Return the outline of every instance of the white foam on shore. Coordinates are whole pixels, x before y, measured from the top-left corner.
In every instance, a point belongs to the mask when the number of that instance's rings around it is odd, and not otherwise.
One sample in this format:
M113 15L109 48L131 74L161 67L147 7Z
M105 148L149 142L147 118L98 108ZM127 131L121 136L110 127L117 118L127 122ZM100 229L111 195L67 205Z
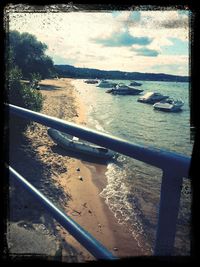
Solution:
M90 94L90 90L92 90L93 89L89 87L91 87L94 85L89 85L85 83L84 84L84 80L73 80L72 83L73 85L79 93L84 103L87 107L87 125L92 128L96 127L95 128L95 129L102 132L107 133L107 132L102 125L99 120L95 119L93 114L96 112L95 107L96 106L91 104Z
M107 185L100 194L101 197L105 199L105 201L109 208L114 214L119 224L123 224L126 225L136 241L139 247L143 250L144 254L148 253L148 255L152 253L152 249L146 240L145 236L145 232L139 218L139 212L140 212L134 202L135 201L134 197L130 192L123 180L126 175L126 171L121 167L113 163L109 163L107 167L107 173L106 171L107 181ZM124 157L118 160L124 162Z
M145 254L151 255L152 251L149 244L145 240L145 232L140 221L139 215L139 211L140 212L134 202L135 201L134 196L127 187L124 181L126 178L127 174L125 169L113 163L107 164L106 178L107 176L107 185L100 194L101 197L105 199L105 203L107 204L109 208L116 218L119 224L126 225L132 235L137 242L138 245ZM92 90L92 86L88 86L88 84L85 84L83 80L75 80L72 82L76 89L79 93L84 103L87 107L87 126L95 129L101 132L108 133L104 128L100 120L101 115L96 120L95 111L95 104L93 105L92 99L90 94L90 90ZM118 160L121 165L126 161L126 157L120 156Z

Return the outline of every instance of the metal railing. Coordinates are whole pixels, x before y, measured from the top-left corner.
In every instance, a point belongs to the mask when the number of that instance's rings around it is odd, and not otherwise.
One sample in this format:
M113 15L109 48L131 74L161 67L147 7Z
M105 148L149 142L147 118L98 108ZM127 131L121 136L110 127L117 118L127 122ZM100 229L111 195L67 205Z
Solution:
M172 255L173 251L176 231L176 225L178 214L180 200L182 181L182 177L189 178L189 171L191 158L177 153L171 152L161 149L157 149L132 143L122 139L103 133L97 131L83 126L79 126L74 123L69 122L42 114L9 104L5 104L10 113L39 123L77 137L107 148L127 156L162 169L163 173L162 181L161 185L160 202L156 238L154 251L154 255ZM84 247L88 250L87 246Z
M64 213L59 209L50 201L38 190L23 177L11 167L9 165L8 167L10 172L12 176L14 176L17 181L32 195L45 207L47 211L49 211L58 222L82 245L96 258L98 259L111 260L117 259L117 257L113 256L111 252L110 252L98 241L84 229L72 219L67 215Z

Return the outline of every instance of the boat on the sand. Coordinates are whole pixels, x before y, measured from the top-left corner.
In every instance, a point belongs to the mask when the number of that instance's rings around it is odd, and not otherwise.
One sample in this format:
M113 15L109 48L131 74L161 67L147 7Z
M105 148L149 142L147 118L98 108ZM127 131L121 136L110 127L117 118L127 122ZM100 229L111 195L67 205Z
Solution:
M92 144L86 141L82 140L81 140L77 137L64 133L61 132L55 129L49 128L47 131L49 136L51 137L54 142L55 142L64 149L67 150L84 154L90 156L96 157L102 159L114 159L117 155L118 154L106 148Z
M98 80L96 79L94 80L90 79L92 80L88 79L88 80L83 81L88 84L94 84L98 83Z

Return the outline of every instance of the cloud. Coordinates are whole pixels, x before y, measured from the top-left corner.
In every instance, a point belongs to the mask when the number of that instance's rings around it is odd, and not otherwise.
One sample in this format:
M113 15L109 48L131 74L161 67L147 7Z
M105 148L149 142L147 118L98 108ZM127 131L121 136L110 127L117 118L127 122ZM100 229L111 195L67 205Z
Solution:
M138 53L136 54L139 56L153 57L157 57L159 53L158 51L144 47L140 48L137 49L135 48L130 49L132 50Z
M76 62L77 61L72 58L62 57L58 56L60 55L55 55L54 58L54 64L65 64L74 65Z
M166 11L146 11L142 10L138 11L91 12L82 12L40 13L36 12L32 13L9 13L9 30L20 30L20 32L28 32L37 36L38 40L42 41L48 45L47 53L52 57L56 64L68 64L109 70L114 69L126 71L155 72L163 72L176 74L187 74L189 65L188 54L189 26L188 21L189 16L188 12Z
M142 14L138 11L131 11L133 12L128 12L127 11L126 16L121 17L121 22L123 25L127 25L127 27L134 26L140 25L139 24L142 18L141 15Z
M109 37L105 38L101 38L91 39L95 42L104 46L115 47L127 46L131 46L135 44L142 45L147 45L151 43L152 41L153 40L147 37L133 37L126 29L126 31L119 33L113 32Z
M166 11L162 10L164 11L141 11L141 17L139 23L136 25L129 24L129 31L132 35L134 33L135 36L146 36L158 39L165 37L165 38L172 37L178 38L184 40L189 39L189 19L190 17L188 12L184 12L183 15L176 11Z
M189 70L188 66L184 66L184 65L177 63L179 64L161 64L152 66L152 70L158 72L158 69L160 73L169 73L174 74L174 73L178 75L187 76L189 75Z
M161 27L173 29L180 28L187 28L188 26L188 24L189 22L187 17L181 18L183 17L179 17L179 18L170 19L165 21L162 21L159 26Z
M113 18L115 18L118 22L125 23L136 23L140 21L141 19L141 15L140 11L113 11L111 14Z

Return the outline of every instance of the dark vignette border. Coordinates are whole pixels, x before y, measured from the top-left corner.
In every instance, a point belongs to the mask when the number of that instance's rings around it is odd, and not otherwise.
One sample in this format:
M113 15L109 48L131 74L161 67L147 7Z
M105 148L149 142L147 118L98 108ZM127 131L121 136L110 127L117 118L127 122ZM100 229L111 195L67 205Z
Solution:
M199 226L199 221L197 212L198 194L197 190L199 183L197 180L195 169L199 155L199 123L198 106L199 68L199 36L198 32L199 13L197 2L187 0L178 1L174 0L165 0L163 4L161 0L153 1L136 0L134 1L118 1L117 3L114 1L97 1L93 4L87 2L83 3L75 1L71 2L67 1L52 1L48 0L40 2L34 1L14 0L10 3L17 4L26 4L32 7L27 12L33 12L36 10L42 13L43 6L61 4L59 10L52 7L50 12L69 11L91 11L89 12L97 11L102 12L112 10L133 10L138 8L143 9L176 9L187 9L191 10L190 31L190 76L191 80L190 87L190 99L191 111L190 115L191 133L195 139L192 157L192 161L190 171L190 175L192 178L192 189L193 193L192 210L193 214L192 219L192 253L191 257L157 257L137 258L119 261L122 263L133 263L149 263L155 266L155 264L169 264L176 263L187 264L192 262L197 259L199 248L198 242ZM5 57L5 38L4 17L4 9L9 3L7 0L2 0L0 4L1 26L1 62L3 62L2 66L1 85L1 115L3 115L3 120L1 120L1 142L2 140L1 150L3 157L1 157L2 177L0 186L3 206L1 217L5 219L1 222L3 246L1 249L1 258L4 263L28 263L28 261L36 263L38 261L31 258L28 260L23 261L23 260L10 261L6 252L6 242L5 238L6 228L5 224L6 220L8 200L8 174L3 162L8 160L8 142L5 142L6 138L4 135L4 126L9 115L5 113L4 107L5 93ZM48 264L60 264L62 263L48 262ZM105 265L105 262L101 262L100 265Z

